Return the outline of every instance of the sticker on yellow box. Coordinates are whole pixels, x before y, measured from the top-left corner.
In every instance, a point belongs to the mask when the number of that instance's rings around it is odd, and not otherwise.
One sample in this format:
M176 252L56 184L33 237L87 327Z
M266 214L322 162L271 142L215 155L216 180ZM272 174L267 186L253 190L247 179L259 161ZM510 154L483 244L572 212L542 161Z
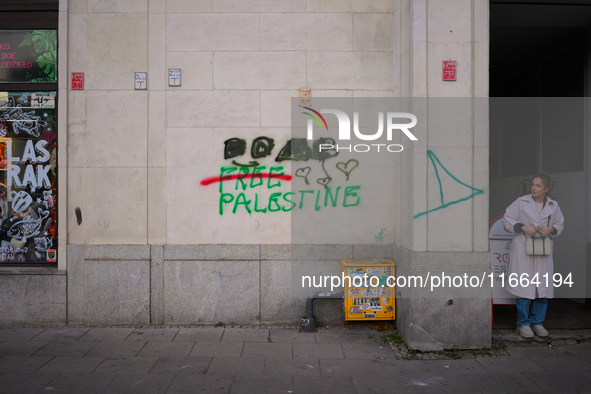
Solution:
M364 318L368 319L369 318L375 319L376 315L375 314L371 314L365 313L364 316Z
M355 307L350 308L349 314L353 315L354 314L359 314L363 313L361 309L357 306L353 306Z

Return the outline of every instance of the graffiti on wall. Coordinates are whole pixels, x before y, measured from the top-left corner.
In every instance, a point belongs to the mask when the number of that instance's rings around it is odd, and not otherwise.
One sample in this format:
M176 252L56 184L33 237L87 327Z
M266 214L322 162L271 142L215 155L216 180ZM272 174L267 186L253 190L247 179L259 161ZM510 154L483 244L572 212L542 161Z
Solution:
M478 195L484 193L484 191L473 187L461 181L455 176L443 165L438 157L434 154L432 150L428 150L427 153L429 159L432 164L438 181L441 205L435 208L414 215L414 220L429 213L449 207L449 206L463 202L473 198ZM458 184L471 190L471 194L465 197L446 202L443 189L443 186L440 173L438 167L442 170Z
M247 141L239 138L230 138L224 142L224 159L230 161L230 165L220 167L219 175L203 179L199 184L206 186L219 183L219 215L230 212L234 214L243 209L249 214L256 213L289 212L295 209L302 209L306 206L313 205L316 212L324 208L351 207L359 205L361 201L359 193L361 185L334 185L338 177L339 182L349 182L351 174L360 164L353 158L345 162L335 162L339 152L333 150L319 149L320 144L335 144L332 138L320 138L312 142L312 147L305 138L291 138L279 149L273 138L262 136L254 139L250 145L251 160L242 158L249 151ZM285 173L285 166L280 164L286 161L304 165L295 169L295 176L302 179L309 188L296 191L280 191L283 184L292 181L292 176ZM314 160L320 162L321 174L316 174L313 168L318 166L305 165ZM260 164L263 159L272 160L272 164Z

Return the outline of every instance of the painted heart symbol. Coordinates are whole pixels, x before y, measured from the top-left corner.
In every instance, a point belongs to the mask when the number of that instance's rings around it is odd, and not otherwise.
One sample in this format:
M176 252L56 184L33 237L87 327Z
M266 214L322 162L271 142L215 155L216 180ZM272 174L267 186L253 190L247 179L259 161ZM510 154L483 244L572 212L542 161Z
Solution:
M27 210L30 205L33 201L31 196L27 192L23 191L17 192L13 190L10 194L12 205L13 210L17 212L23 212Z
M345 163L346 162L340 162L336 164L337 169L343 172L346 176L346 181L350 180L349 179L350 173L359 165L358 161L354 159L350 159L350 160Z
M296 176L304 179L307 186L308 185L310 184L307 178L310 173L311 169L310 167L302 167L304 168L297 169L295 174Z
M330 177L324 177L326 178L321 178L317 179L317 183L324 186L324 188L327 188L328 184L331 182L332 178Z

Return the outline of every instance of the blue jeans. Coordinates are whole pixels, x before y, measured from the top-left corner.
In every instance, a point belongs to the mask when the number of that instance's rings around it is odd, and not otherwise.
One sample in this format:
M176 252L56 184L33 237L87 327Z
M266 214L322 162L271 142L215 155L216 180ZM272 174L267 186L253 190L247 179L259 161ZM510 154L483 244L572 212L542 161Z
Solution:
M547 309L548 300L544 298L537 298L534 300L516 297L517 319L517 326L522 327L520 326L540 325L544 321ZM530 302L533 304L530 309Z

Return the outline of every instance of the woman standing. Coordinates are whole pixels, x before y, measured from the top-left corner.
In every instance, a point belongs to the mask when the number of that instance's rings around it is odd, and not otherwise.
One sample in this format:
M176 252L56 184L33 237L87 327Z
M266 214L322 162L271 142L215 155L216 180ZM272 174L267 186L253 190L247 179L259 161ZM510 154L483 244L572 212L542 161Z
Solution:
M523 338L533 338L534 334L543 337L548 337L548 332L543 326L547 308L547 299L554 297L553 276L554 272L552 251L549 255L527 255L526 250L526 239L534 236L551 237L559 235L563 230L564 218L557 202L549 197L553 182L550 174L542 173L535 176L532 181L531 194L523 196L514 201L507 209L502 221L504 227L509 231L513 231L515 236L511 244L510 255L506 281L508 291L516 297L517 319L517 331ZM512 277L518 280L509 281ZM519 280L526 277L528 280Z

